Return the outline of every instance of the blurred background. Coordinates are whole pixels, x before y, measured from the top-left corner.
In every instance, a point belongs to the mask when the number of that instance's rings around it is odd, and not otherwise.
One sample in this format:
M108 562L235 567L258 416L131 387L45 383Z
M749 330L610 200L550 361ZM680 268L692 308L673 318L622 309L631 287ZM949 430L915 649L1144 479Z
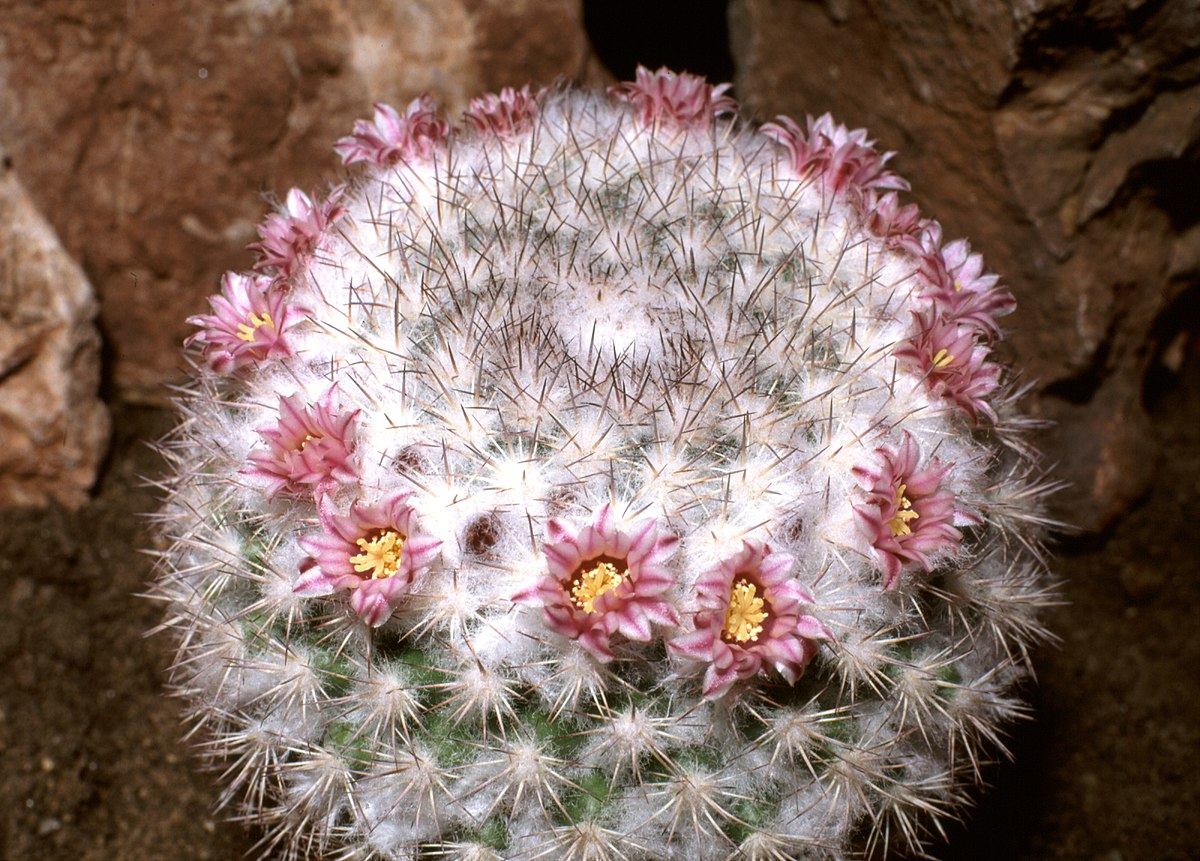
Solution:
M160 693L168 643L144 634L160 620L158 607L136 596L152 575L146 514L156 507L152 478L163 469L147 444L170 428L169 387L184 379L179 346L225 270L248 268L255 226L291 186L322 193L343 174L330 145L381 100L400 106L427 91L454 117L474 94L528 81L607 84L662 65L734 83L733 93L755 119L829 112L852 128L864 126L915 189L909 197L944 225L947 238L967 237L1017 295L1006 356L1034 386L1025 409L1053 423L1038 438L1065 489L1053 498L1054 515L1075 527L1056 541L1065 603L1046 614L1061 642L1038 651L1031 720L1010 728L1014 761L991 765L977 804L929 853L936 859L1164 860L1200 858L1200 554L1191 544L1200 514L1200 7L1189 0L969 0L954 4L855 0L0 0L0 859L234 859L252 851L260 835L216 814L220 781L196 770L175 703Z

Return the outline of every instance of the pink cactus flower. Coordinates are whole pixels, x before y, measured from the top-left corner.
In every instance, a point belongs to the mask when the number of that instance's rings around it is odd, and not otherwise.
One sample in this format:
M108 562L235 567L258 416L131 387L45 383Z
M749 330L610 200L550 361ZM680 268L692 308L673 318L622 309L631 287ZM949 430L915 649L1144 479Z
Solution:
M974 326L992 338L1000 333L994 318L1011 312L1015 307L1015 300L1007 290L998 286L998 276L984 271L982 257L979 253L971 253L969 244L964 240L957 240L940 247L940 226L924 234L924 253L921 257L919 270L931 286L922 293L923 297L933 301L945 319Z
M542 605L545 623L551 630L578 641L602 663L613 659L612 639L617 633L633 641L649 642L653 635L650 624L679 625L679 615L663 597L675 580L663 564L679 545L677 536L662 533L653 519L644 519L628 530L617 527L609 505L605 505L596 511L591 522L578 530L553 517L546 525L548 541L542 546L549 570L536 584L513 597L514 602Z
M189 317L186 322L202 328L186 340L184 345L199 344L206 360L217 373L228 374L249 363L270 359L290 357L293 353L286 337L286 331L309 311L289 304L280 285L271 278L228 272L223 276L221 293L208 299L214 314Z
M725 559L698 579L696 587L699 607L692 616L694 631L672 639L668 645L677 655L707 664L702 692L706 700L723 697L737 681L754 678L766 668L775 668L789 684L794 684L815 655L818 641L832 639L830 632L816 618L801 611L814 600L798 580L789 576L795 564L792 556L774 551L766 544L746 540L739 552Z
M869 190L909 190L909 183L884 166L894 153L880 153L867 138L865 129L849 130L843 125L835 124L830 115L826 114L815 120L810 116L807 121L807 133L788 117L780 117L762 127L762 133L775 140L787 150L791 167L798 176L819 179L834 196L848 193L861 195Z
M875 236L888 240L890 244L900 247L905 246L920 234L925 225L931 223L922 217L919 208L916 204L900 205L898 192L891 191L881 194L878 189L870 189L864 196L864 209L867 229Z
M540 101L546 91L544 87L532 93L528 84L518 90L506 87L498 94L490 93L472 99L463 117L467 124L479 132L489 132L505 139L510 139L530 130L538 114Z
M283 211L269 215L257 229L262 240L249 246L259 257L255 269L277 272L281 278L289 278L296 272L303 261L314 253L323 234L328 226L346 213L340 202L346 186L338 186L333 189L325 201L319 205L300 189L294 188L288 193Z
M934 309L913 313L916 334L896 349L895 355L923 376L928 391L935 396L950 400L967 413L972 421L977 421L981 413L994 422L998 417L986 397L998 388L1002 369L998 364L988 361L989 347L980 341L981 333L977 328L945 319Z
M702 77L686 73L675 74L664 67L654 73L640 65L636 71L636 81L625 82L609 88L609 93L628 102L638 114L640 121L648 127L665 123L683 129L711 124L717 116L736 113L738 107L736 101L724 93L733 86L728 83L712 86Z
M876 450L877 462L870 466L855 466L853 474L866 493L865 499L853 507L856 519L877 553L884 572L884 589L895 589L905 565L916 563L929 572L932 568L931 556L939 550L957 550L963 534L955 526L982 522L976 515L958 508L953 494L944 487L943 481L952 468L935 458L921 468L921 453L914 438L906 431L899 446L882 446Z
M297 594L305 596L324 596L349 590L351 606L365 624L376 628L388 620L419 575L437 558L442 542L420 529L416 512L408 502L413 492L404 491L390 495L376 505L353 502L348 516L334 514L328 496L321 499L319 513L324 532L299 539L301 547L312 555L301 562L301 574L293 588Z
M402 116L392 107L383 103L375 103L374 121L359 120L355 122L352 134L337 141L334 147L346 166L361 161L378 166L390 166L402 161L427 161L438 145L445 141L449 133L449 123L438 119L436 105L426 94L411 101Z
M296 493L311 486L319 497L339 482L349 482L358 478L353 461L357 419L360 411L338 412L334 406L335 387L331 387L316 405L305 404L299 394L280 398L280 418L277 425L256 430L266 443L266 449L257 449L249 455L250 466L242 470L243 474L266 482L268 500L281 492Z

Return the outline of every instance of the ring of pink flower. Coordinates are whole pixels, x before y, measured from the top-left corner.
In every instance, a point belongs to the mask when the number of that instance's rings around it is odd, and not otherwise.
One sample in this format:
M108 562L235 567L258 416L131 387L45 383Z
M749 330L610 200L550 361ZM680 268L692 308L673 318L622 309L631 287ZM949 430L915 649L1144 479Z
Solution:
M356 500L351 506L348 516L334 513L328 496L321 499L318 511L324 532L299 539L300 546L310 554L301 564L301 575L293 587L295 593L304 596L326 596L341 591L350 591L350 605L364 623L375 628L387 621L411 588L414 581L437 557L442 542L420 529L416 512L408 502L412 491L393 493L377 504L368 505Z
M812 597L797 579L789 576L794 566L793 556L772 550L767 544L746 540L738 553L728 557L700 577L696 585L698 609L692 614L693 631L674 638L667 646L678 655L706 664L702 693L706 699L716 699L726 694L738 680L752 679L766 668L775 668L789 684L795 684L817 651L817 642L833 637L819 620L802 612L802 608L813 603ZM749 617L754 627L745 626L746 600L754 601L755 613ZM736 620L737 631L728 630Z
M258 255L254 268L276 273L285 281L299 270L301 262L315 252L326 229L346 213L340 199L347 189L343 184L333 188L323 203L317 204L300 189L294 188L289 191L282 211L270 214L257 228L261 240L247 247Z
M222 278L222 292L208 299L214 314L193 316L186 319L188 324L202 327L200 331L187 338L184 345L199 344L204 357L216 373L229 374L250 362L291 357L293 351L287 336L288 329L302 316L309 313L308 309L289 304L278 280L265 276L256 276L227 272Z
M679 625L679 615L664 597L675 581L663 563L674 553L679 538L661 532L653 519L643 520L627 530L617 526L609 504L597 509L591 522L579 528L553 518L546 525L547 541L542 547L549 571L532 586L514 596L514 602L542 605L544 623L552 631L577 641L601 662L611 661L615 656L612 646L615 635L646 643L653 638L652 624ZM598 587L580 585L584 576L593 578Z
M988 360L991 348L980 342L981 332L973 327L956 323L941 317L935 309L913 313L915 334L896 349L895 356L923 376L925 387L931 395L951 401L975 422L981 413L994 422L998 417L987 399L1000 385L1001 366Z
M854 467L852 473L866 492L865 499L853 509L860 528L871 542L883 568L885 589L896 588L904 565L916 563L929 572L932 568L931 555L941 550L957 550L963 535L955 526L981 522L977 516L958 507L954 495L942 484L952 468L934 458L923 468L918 468L921 458L920 449L911 434L906 431L899 446L882 446L876 449L876 464Z
M733 84L710 85L703 77L686 73L674 73L664 67L654 71L638 66L635 81L627 81L608 88L610 94L629 103L636 112L640 122L647 127L663 122L680 129L694 128L712 123L717 116L735 113L739 107L733 98L725 94Z
M329 388L316 405L305 404L300 394L280 398L279 419L276 425L257 429L267 448L253 450L248 457L250 465L242 470L242 474L265 482L268 500L281 492L295 493L307 487L313 487L318 497L337 482L353 482L358 476L352 459L356 441L356 423L360 410L338 411L334 406L336 387Z

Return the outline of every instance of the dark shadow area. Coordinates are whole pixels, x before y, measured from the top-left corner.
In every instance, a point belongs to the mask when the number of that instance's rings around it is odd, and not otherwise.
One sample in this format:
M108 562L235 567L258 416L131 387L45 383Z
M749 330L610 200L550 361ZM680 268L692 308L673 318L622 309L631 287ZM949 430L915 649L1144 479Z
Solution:
M638 64L654 69L665 66L677 72L685 71L704 76L712 83L732 81L734 69L729 43L726 0L584 0L584 22L589 38L598 57L615 76L622 80L632 80Z
M978 806L951 830L949 844L931 849L940 861L1083 859L1104 861L1191 861L1200 845L1200 784L1195 775L1200 759L1200 645L1194 626L1200 614L1200 587L1191 546L1193 524L1179 515L1195 502L1200 469L1200 352L1191 351L1173 374L1165 372L1155 381L1154 410L1156 437L1163 454L1148 496L1103 535L1070 540L1061 546L1054 571L1063 581L1066 604L1047 613L1047 624L1063 642L1042 648L1033 656L1038 683L1027 691L1032 720L1010 728L1013 760L987 768L984 777L989 786L978 795ZM1194 290L1184 296L1184 305L1198 299Z

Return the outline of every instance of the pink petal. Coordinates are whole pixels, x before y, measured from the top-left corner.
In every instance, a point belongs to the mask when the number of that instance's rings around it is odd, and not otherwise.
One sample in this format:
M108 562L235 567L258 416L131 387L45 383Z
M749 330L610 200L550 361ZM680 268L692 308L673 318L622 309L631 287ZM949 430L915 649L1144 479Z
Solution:
M649 642L653 635L649 622L639 605L630 603L626 605L616 616L618 623L618 631L624 636L631 640L642 642Z
M351 598L351 606L364 623L372 627L378 627L387 621L392 614L393 609L386 596L377 591L366 588L366 583L364 587L353 591Z
M573 541L575 534L574 530L562 521L557 518L551 518L546 524L547 537L555 544L559 544Z
M299 577L293 585L293 592L306 597L316 597L330 595L335 591L335 578L331 578L318 567L314 566Z
M830 641L834 639L832 633L817 619L811 616L803 615L797 619L795 631L798 636L811 640L823 640Z

